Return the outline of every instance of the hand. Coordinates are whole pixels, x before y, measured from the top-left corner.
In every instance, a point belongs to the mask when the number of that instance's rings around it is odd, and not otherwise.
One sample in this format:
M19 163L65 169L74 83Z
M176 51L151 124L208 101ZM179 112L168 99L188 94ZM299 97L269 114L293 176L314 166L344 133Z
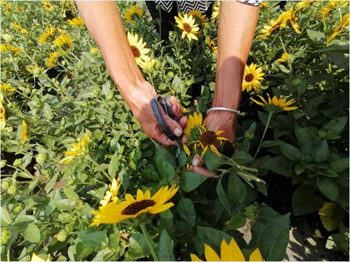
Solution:
M208 114L207 122L206 126L207 130L214 131L225 131L220 136L226 137L229 141L233 141L235 138L236 115L235 113L223 111L213 111ZM213 179L214 176L211 172L201 167L203 163L199 155L196 154L192 162L190 169L195 172Z
M144 132L149 136L164 145L174 145L177 143L169 139L162 131L159 126L151 106L151 101L157 94L151 84L143 80L138 83L137 85L132 88L128 89L128 93L123 95L127 104L133 113L135 117L139 122ZM179 123L173 120L162 111L164 119L169 127L176 136L180 137L182 134L187 122L187 117L183 116L180 106L176 98L172 96L170 102L172 105L172 111L179 120ZM185 137L182 138L184 143L186 141Z

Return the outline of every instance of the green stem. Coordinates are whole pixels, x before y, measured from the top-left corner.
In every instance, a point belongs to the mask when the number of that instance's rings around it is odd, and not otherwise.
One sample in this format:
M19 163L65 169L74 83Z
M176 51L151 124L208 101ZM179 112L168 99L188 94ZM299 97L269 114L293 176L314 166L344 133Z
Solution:
M327 29L325 21L325 18L323 12L322 13L322 18L324 33L325 33ZM319 1L321 2L321 9L323 9L323 1Z
M87 154L87 159L95 165L105 176L110 182L112 182L112 178L104 171L96 161L92 159L90 155Z
M21 171L26 173L30 176L32 180L34 180L33 176L29 171L22 167L16 168L18 167L16 167L12 165L8 164L6 165L18 171Z
M156 253L152 244L152 242L146 228L144 223L140 223L142 224L140 226L145 237L147 243L149 247L154 260L155 261L159 261Z
M257 150L254 156L254 160L255 159L261 148L261 146L263 142L265 136L269 125L273 114L273 112L270 112L268 118L263 134L261 139Z

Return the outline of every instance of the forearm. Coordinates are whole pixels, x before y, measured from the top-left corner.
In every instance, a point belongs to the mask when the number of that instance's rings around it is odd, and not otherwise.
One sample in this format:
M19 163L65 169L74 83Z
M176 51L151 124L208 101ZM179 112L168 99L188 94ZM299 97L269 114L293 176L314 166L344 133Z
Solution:
M257 7L233 1L221 1L218 34L218 57L217 62L216 85L215 95L213 103L213 106L221 106L235 109L239 108L241 97L242 80L245 66L251 47L257 23L259 7Z
M104 58L107 69L123 96L131 86L136 86L139 81L143 79L142 73L137 66L132 52L127 40L121 17L117 5L114 1L98 1L94 2L88 1L76 1L77 5L81 15L90 33L96 42L100 49Z

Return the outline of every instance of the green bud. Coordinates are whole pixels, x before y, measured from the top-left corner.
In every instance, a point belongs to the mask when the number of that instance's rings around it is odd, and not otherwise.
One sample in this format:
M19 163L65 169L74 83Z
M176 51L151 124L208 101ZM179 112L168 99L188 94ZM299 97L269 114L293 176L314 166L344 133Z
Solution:
M70 214L66 213L60 213L58 216L58 221L62 223L67 223L71 222L71 218L72 218Z
M7 163L7 160L1 160L1 168L5 167Z
M42 153L41 153L37 155L36 154L35 158L38 164L44 164L47 157L46 154Z
M1 229L1 245L5 245L11 237L11 230L10 232L7 228L3 227Z
M33 88L35 89L31 89L33 90L31 91L33 95L37 93L37 89Z
M88 105L87 101L84 101L83 104L84 107L87 107Z
M173 78L174 77L174 73L171 71L170 70L167 74L167 75L169 78Z
M156 7L157 10L160 11L162 10L162 8L160 4L157 4Z
M64 228L63 230L62 230L56 235L56 239L61 242L64 242L67 238L68 234L65 230Z
M31 89L29 88L25 88L24 92L27 94L30 94L31 93Z
M115 96L113 95L115 94L111 93L107 96L107 100L113 100L111 99Z
M259 216L259 210L258 206L254 205L251 205L247 207L246 206L245 215L248 219L257 220Z
M323 130L319 130L318 132L318 136L322 138L326 137L327 136L327 132Z
M23 161L22 159L16 159L13 164L15 166L21 166Z
M11 185L10 187L9 185L8 192L10 195L14 195L15 194L17 189L15 185Z
M18 213L22 211L23 208L21 204L19 203L18 203L13 207L12 211L15 213Z
M94 94L96 95L100 94L100 89L99 88L95 88L93 91Z
M3 180L1 184L1 188L4 190L8 189L10 185L10 182L7 180Z
M185 81L185 83L186 86L190 86L194 83L193 82L192 80L189 80Z
M244 132L244 137L250 140L253 140L255 136L254 133L248 130Z
M292 82L293 87L297 87L301 85L302 81L301 79L295 78L297 79L293 79Z

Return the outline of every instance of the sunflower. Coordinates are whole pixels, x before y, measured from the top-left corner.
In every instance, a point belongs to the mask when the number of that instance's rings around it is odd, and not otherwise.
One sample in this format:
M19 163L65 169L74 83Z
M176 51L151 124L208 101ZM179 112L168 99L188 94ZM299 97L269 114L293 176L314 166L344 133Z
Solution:
M131 48L131 50L135 58L137 64L140 65L141 60L146 61L150 59L147 55L151 50L147 48L145 48L146 44L147 43L143 42L143 38L138 36L137 34L133 34L129 32L128 32L127 36L129 44Z
M271 99L270 95L268 94L267 93L268 98L268 102L261 96L259 95L258 97L263 101L261 102L256 100L252 98L250 98L253 102L261 106L263 106L266 111L271 112L290 111L297 109L299 107L290 107L294 102L295 104L295 99L292 99L287 102L286 98L284 98L278 99L277 96L275 96Z
M181 108L180 108L182 113L185 114L185 113L189 113L191 110L188 108L183 107L185 106L181 106Z
M55 8L54 7L50 2L51 1L42 1L42 4L45 9L49 11L51 11Z
M269 5L268 1L265 1L260 4L260 8L267 8Z
M193 9L193 10L188 13L188 15L193 17L196 21L196 22L201 23L202 27L203 26L207 25L209 21L205 14L202 14L202 12L198 10Z
M119 223L123 221L131 218L135 218L140 215L144 213L157 214L166 211L174 205L172 202L166 203L169 200L175 195L179 188L180 187L173 186L169 189L167 185L166 187L159 189L157 193L152 196L149 190L144 193L139 189L137 191L137 195L136 199L130 194L125 194L125 200L119 203L109 203L105 206L101 206L98 211L91 211L95 215L92 221L91 226L102 224L108 224Z
M38 42L42 44L47 42L47 40L48 38L53 36L56 30L56 28L52 25L48 25L50 26L46 28L45 32L40 35L38 39Z
M192 133L192 130L197 129L205 130L206 120L206 118L203 122L203 118L201 113L197 114L196 111L193 115L189 115L188 122L187 120L186 126L184 130L184 134L186 137L190 137ZM198 133L197 131L196 133Z
M21 51L22 50L14 46L12 46L8 44L1 44L1 53L3 53L7 51L10 51L13 56L17 56Z
M212 13L212 19L215 19L219 17L220 5L220 1L217 1L215 6L213 8L214 11Z
M81 19L83 18L79 16L78 18L75 18L68 20L69 25L74 26L84 26L85 24L83 19Z
M92 47L90 50L91 55L92 54L96 54L97 53L99 49L96 47Z
M143 10L136 5L132 5L130 9L124 14L125 18L129 23L134 24L135 22L135 20L134 20L136 16L139 18L141 18L143 15Z
M191 154L190 151L189 147L185 144L183 144L183 149L185 153L185 154L189 156Z
M31 260L32 262L37 261L50 261L50 256L49 254L47 260L44 260L37 256L35 252L34 254L33 252Z
M59 52L51 52L49 55L48 61L47 62L47 66L50 68L54 67L57 60L60 54Z
M199 130L200 134L200 136L199 140L192 141L191 143L194 143L194 148L195 152L198 146L199 147L203 149L201 156L201 158L202 158L209 148L220 157L220 152L219 154L218 148L222 145L222 141L228 140L227 138L219 136L220 135L225 132L223 131L216 131L218 132L210 131L206 131L206 129L203 133L202 130Z
M2 99L1 100L1 130L5 128L6 124L6 110L4 106L3 107ZM1 98L2 98L2 94L1 93Z
M264 25L263 29L262 29L258 32L261 34L257 37L261 39L265 38L273 33L273 32L281 27L284 28L286 28L286 24L290 16L290 12L286 11L279 16L277 20L271 19L273 20L270 20L268 25Z
M86 148L90 141L89 138L89 131L87 131L81 140L76 143L72 143L71 145L71 149L70 151L66 151L62 152L67 156L65 158L60 161L60 163L68 164L69 163L75 158L80 155L85 153L86 152Z
M144 60L140 60L139 65L144 71L149 72L151 71L156 64L157 62L157 60L153 58L150 58L150 59L143 61Z
M109 191L106 192L104 199L100 201L100 203L102 206L106 206L107 204L112 202L113 203L117 203L118 199L119 201L118 195L117 197L121 184L122 184L119 177L118 178L117 180L114 178L111 185L109 185Z
M310 5L313 4L317 3L317 1L301 1L295 6L297 7L295 12L297 12L303 9L304 9Z
M12 23L15 29L21 33L24 34L28 34L29 32L25 29L21 28L17 23Z
M179 29L180 28L182 31L182 36L180 37L184 38L187 37L189 41L194 40L198 40L197 36L195 35L197 34L199 30L199 26L196 24L195 23L195 19L191 16L186 14L185 13L183 17L180 13L178 13L178 17L175 17L176 22Z
M223 239L221 243L220 252L221 257L208 245L205 244L205 257L207 261L245 261L245 258L241 250L233 238L232 238L229 244ZM263 261L263 259L259 249L257 247L251 254L249 258L249 261ZM193 261L202 261L202 260L198 258L199 257L194 254L190 254L192 262Z
M297 22L298 18L296 16L296 12L295 10L294 12L292 7L289 11L290 13L289 20L294 30L297 34L301 34L300 27L298 23Z
M331 42L334 38L342 32L343 28L348 26L349 24L349 13L348 13L344 15L341 22L340 23L334 30L327 38L327 43Z
M1 91L3 91L11 93L15 91L16 89L16 88L11 86L11 83L6 83L8 84L1 84Z
M20 133L21 139L21 144L23 145L25 143L28 138L28 127L25 121L23 119L22 124L22 132Z
M262 68L260 67L257 68L257 65L253 63L252 62L250 66L247 66L246 64L245 68L243 80L242 85L242 91L247 90L245 91L250 92L253 88L256 92L257 91L261 84L260 81L263 80L264 73L262 72Z
M36 65L29 65L31 66L27 66L26 69L28 72L33 74L38 72L40 71L40 67L39 67Z
M67 52L68 51L74 46L71 36L65 33L61 33L61 35L55 39L53 43L57 46L61 48Z
M287 53L283 53L281 57L281 59L280 57L277 61L282 63L290 60L292 56L292 54Z
M211 48L214 54L217 55L217 47L215 45L213 40L211 40L210 36L206 36L206 41L207 45Z

